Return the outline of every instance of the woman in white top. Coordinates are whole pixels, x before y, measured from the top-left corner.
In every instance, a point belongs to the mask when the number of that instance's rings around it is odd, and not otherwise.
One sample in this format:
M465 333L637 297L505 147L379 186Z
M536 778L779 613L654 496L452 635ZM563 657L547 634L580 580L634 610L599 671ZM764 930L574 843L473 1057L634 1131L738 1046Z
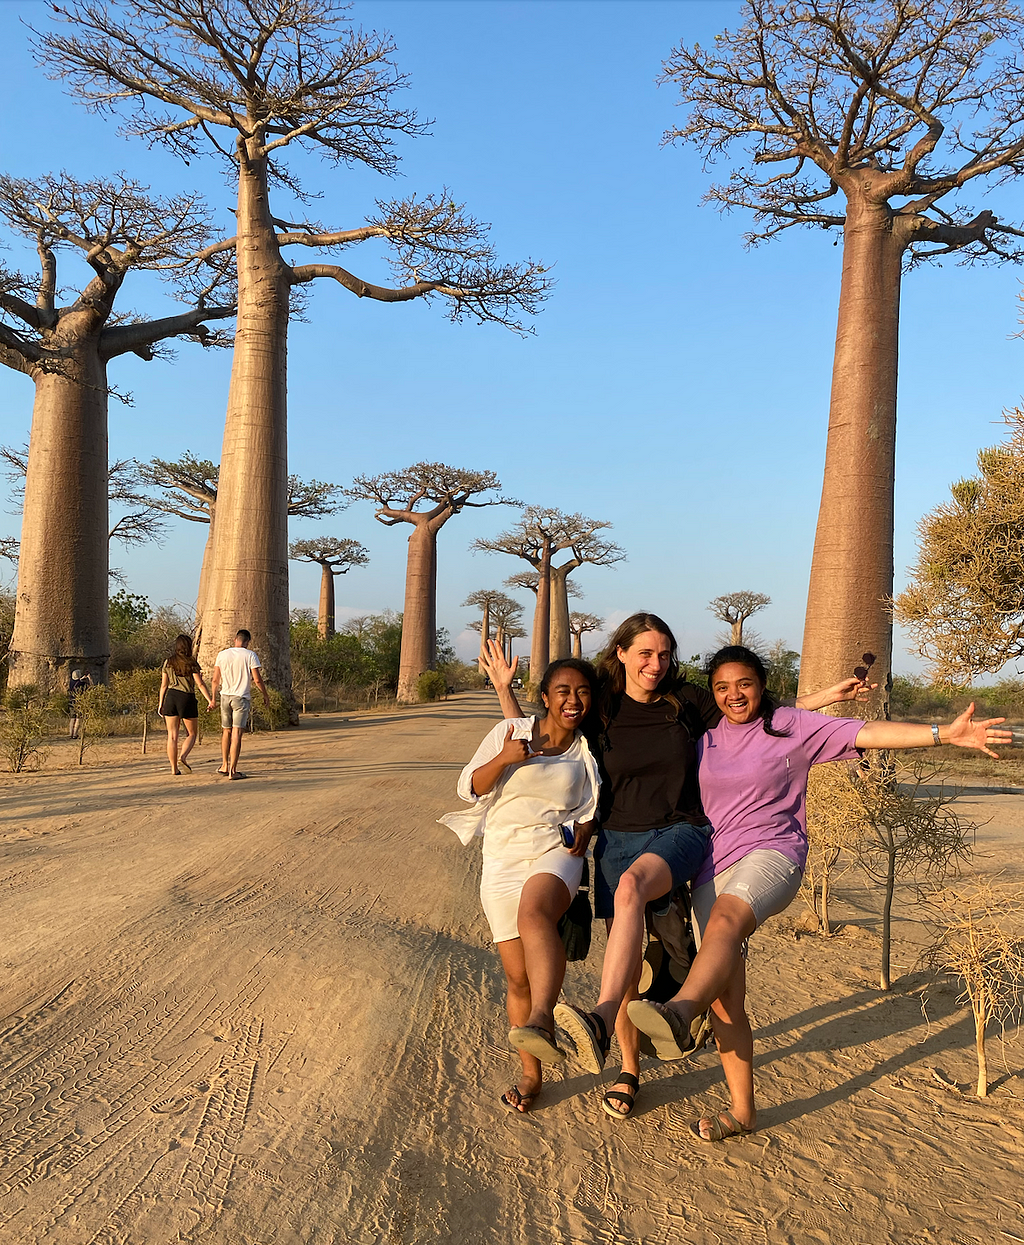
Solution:
M501 1098L512 1111L528 1112L543 1083L540 1056L552 1063L566 1058L555 1042L553 1011L565 973L565 952L557 926L578 888L596 811L599 781L596 763L579 728L594 703L597 676L589 663L570 658L550 664L539 687L546 715L500 722L486 737L460 776L457 793L475 807L440 818L468 844L477 833L484 837L481 900L506 974L510 1042L520 1051L523 1075Z

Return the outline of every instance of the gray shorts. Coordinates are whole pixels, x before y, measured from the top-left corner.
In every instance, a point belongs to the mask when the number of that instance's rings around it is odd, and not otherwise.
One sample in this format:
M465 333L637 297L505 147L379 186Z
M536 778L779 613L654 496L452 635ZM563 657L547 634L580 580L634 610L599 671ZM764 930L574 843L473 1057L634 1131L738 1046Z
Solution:
M227 696L220 694L221 723L223 729L239 728L243 729L248 726L251 710L251 698L239 696Z
M786 909L798 893L803 875L799 867L783 854L771 849L759 849L749 853L731 866L694 890L692 897L692 912L695 941L698 948L715 900L721 895L733 895L748 904L753 911L757 927L770 917Z

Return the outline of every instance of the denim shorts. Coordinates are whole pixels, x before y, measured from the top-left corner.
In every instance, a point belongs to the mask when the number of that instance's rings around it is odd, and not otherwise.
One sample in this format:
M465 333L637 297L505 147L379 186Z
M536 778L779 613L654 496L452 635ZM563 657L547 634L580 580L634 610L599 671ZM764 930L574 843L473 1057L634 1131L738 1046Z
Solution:
M614 915L614 895L621 877L642 854L653 854L666 862L671 870L673 890L688 883L698 873L706 854L711 826L680 822L666 827L645 832L625 832L600 829L594 853L596 869L594 892L595 916L608 919Z
M251 709L251 701L248 697L234 696L226 696L222 693L220 699L221 723L223 729L239 728L243 729L248 726Z

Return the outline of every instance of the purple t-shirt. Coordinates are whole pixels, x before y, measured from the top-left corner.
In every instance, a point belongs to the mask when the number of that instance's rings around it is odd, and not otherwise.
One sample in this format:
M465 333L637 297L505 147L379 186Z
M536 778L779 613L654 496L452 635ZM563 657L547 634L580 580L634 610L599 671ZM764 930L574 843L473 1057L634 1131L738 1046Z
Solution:
M733 725L724 718L698 741L699 779L703 805L713 829L707 855L692 886L702 885L754 850L771 849L780 852L803 870L807 854L806 813L806 784L811 765L859 756L854 739L865 724L861 719L839 718L782 706L773 715L773 728L789 732L785 737L768 736L759 717L752 723Z

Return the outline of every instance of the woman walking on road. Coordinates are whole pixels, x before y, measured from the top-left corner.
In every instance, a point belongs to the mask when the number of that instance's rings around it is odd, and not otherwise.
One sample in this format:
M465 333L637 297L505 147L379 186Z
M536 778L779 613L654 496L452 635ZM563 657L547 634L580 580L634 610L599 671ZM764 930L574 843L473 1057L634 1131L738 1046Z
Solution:
M214 703L212 695L202 677L201 668L194 658L191 637L180 633L175 641L173 653L163 665L159 701L158 713L164 717L167 729L167 753L172 775L179 775L179 765L188 773L192 772L187 759L197 740L198 714L197 687L202 691L212 711ZM179 755L179 729L183 721L186 733L186 742Z

